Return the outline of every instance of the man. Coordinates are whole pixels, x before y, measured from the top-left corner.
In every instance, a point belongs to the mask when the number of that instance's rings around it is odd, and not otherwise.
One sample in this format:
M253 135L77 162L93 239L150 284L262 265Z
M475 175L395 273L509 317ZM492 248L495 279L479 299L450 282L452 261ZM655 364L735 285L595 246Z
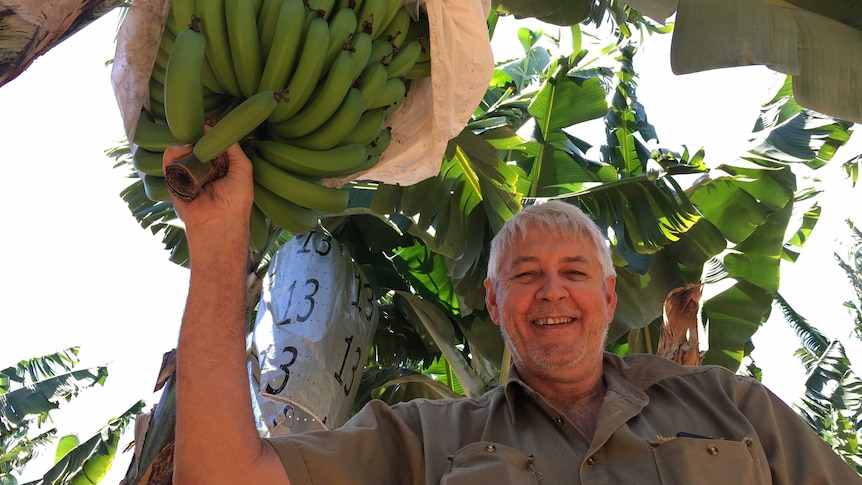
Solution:
M615 274L602 234L582 212L567 203L550 202L525 209L508 222L492 244L488 278L485 283L488 311L502 330L515 363L506 384L478 399L416 400L390 407L374 401L341 429L260 440L254 424L246 372L244 300L249 213L253 198L251 164L236 144L227 151L231 166L226 177L209 184L193 202L173 201L185 224L191 253L190 289L178 345L177 404L174 483L181 484L476 484L570 483L649 484L862 484L861 479L794 412L753 379L741 377L719 367L684 367L651 355L633 355L624 359L603 352L606 332L616 307ZM172 147L165 152L165 164L188 152L191 147Z

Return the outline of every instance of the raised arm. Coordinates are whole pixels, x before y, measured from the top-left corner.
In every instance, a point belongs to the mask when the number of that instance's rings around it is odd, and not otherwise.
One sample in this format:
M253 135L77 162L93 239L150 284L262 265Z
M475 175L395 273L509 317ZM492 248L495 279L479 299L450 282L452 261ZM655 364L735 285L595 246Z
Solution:
M185 225L190 251L190 281L188 298L180 332L177 356L177 414L173 484L290 484L284 469L273 448L260 438L255 425L248 382L245 341L245 283L248 272L249 218L253 195L251 163L237 144L226 151L230 162L227 176L206 185L201 193L191 202L174 199L174 206ZM172 147L165 151L165 165L190 152L190 147Z

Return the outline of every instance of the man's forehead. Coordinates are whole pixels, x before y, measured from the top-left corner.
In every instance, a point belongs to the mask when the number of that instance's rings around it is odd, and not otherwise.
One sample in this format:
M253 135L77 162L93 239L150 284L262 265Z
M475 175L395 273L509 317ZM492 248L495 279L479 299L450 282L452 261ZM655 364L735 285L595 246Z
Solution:
M595 249L586 238L572 235L553 237L546 233L540 238L536 234L528 235L521 235L513 240L512 245L504 253L504 259L511 264L516 264L522 262L534 262L552 259L562 262L590 262L596 259Z
M570 254L558 255L551 257L541 254L523 254L521 255L515 255L509 260L509 264L512 265L548 262L555 262L565 264L591 264L594 259L585 254Z

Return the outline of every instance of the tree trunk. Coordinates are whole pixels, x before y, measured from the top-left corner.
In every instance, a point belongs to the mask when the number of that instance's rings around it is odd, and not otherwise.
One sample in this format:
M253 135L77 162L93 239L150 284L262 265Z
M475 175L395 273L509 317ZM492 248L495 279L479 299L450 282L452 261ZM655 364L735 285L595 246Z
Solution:
M657 351L657 355L664 357L684 365L702 365L702 354L699 348L699 327L698 319L699 305L702 294L703 283L696 283L677 288L670 292L665 301L663 316L663 322Z
M93 21L121 4L123 0L59 0L47 2L40 2L24 0L0 0L0 87L18 76L31 65L34 60Z

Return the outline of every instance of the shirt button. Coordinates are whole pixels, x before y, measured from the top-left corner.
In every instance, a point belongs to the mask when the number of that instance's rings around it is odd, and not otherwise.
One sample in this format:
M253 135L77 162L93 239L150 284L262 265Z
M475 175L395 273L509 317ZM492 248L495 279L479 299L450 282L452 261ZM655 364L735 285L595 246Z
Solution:
M588 464L586 465L592 466L596 464L596 461L594 457L589 457L586 462Z
M711 455L717 455L719 451L717 447L715 445L711 444L707 446L707 452Z
M564 420L561 416L557 416L555 419L556 423L561 426L564 424Z
M489 453L494 453L496 450L496 448L494 444L489 444L485 446L485 451Z

